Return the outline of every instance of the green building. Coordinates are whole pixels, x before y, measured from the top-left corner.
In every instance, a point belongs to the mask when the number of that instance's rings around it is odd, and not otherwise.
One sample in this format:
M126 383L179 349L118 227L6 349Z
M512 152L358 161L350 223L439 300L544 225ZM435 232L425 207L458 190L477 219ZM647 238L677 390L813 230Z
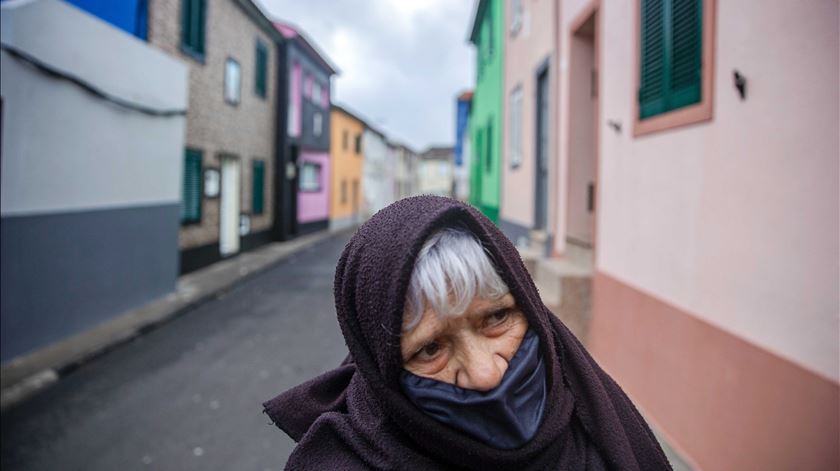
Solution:
M503 129L502 115L503 65L504 4L503 0L480 0L477 8L470 35L470 42L476 46L476 81L470 118L470 134L474 158L470 162L470 203L477 207L494 222L498 222L500 201L501 155Z

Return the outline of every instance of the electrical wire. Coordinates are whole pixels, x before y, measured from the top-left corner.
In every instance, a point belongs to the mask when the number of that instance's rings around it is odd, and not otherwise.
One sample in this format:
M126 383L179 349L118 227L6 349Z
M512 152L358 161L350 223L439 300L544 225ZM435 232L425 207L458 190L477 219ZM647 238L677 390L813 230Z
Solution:
M0 43L0 48L4 50L17 59L30 64L47 75L54 78L66 80L76 85L91 94L99 98L124 108L151 116L162 117L183 116L187 114L187 109L158 109L135 103L115 96L104 91L84 80L67 72L58 69L36 58L31 55L5 43Z

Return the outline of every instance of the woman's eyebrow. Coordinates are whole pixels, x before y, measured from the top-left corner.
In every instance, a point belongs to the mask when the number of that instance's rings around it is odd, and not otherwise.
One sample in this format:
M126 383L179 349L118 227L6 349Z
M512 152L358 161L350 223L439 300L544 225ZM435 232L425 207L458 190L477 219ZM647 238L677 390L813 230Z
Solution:
M470 313L470 317L482 317L489 314L499 311L516 308L516 302L514 301L499 300L488 306L482 309Z

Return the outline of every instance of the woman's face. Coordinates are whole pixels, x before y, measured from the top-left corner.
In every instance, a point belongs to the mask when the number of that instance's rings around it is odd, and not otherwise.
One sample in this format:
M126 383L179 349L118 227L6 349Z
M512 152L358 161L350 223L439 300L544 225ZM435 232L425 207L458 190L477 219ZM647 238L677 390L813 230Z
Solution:
M520 345L528 326L527 320L516 304L510 293L496 299L474 298L464 315L441 317L430 308L424 312L420 321L413 330L402 333L401 348L404 369L416 375L452 384L465 389L484 391L495 388L501 381L511 359Z

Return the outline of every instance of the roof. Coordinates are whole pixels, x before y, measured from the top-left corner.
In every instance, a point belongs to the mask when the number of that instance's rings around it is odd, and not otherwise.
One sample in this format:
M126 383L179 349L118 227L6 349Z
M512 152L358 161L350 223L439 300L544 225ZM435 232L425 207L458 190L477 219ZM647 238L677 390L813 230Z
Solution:
M368 130L380 136L384 141L387 137L385 133L374 127L370 125L368 120L364 118L358 113L349 109L346 105L337 104L332 102L331 107L355 119L363 124L366 130Z
M477 45L477 40L478 32L481 22L483 16L489 2L486 0L478 0L473 18L470 29L470 33L468 37L468 41L472 43Z
M473 96L474 92L472 90L469 90L462 92L457 98L458 101L472 101Z
M407 145L400 142L392 141L388 141L388 145L394 148L403 149L409 153L412 154L417 155L417 152Z
M287 22L280 20L275 20L273 24L277 31L279 31L283 37L290 41L293 41L300 45L311 57L322 65L329 73L338 75L341 72L332 63L326 55L318 48L316 44L307 37L301 29Z
M336 103L332 103L331 106L332 109L339 111L360 122L366 127L369 127L366 120L359 115L355 112L351 111L345 106Z
M248 16L251 20L276 42L283 42L287 39L281 34L277 30L272 23L256 4L251 0L236 0L235 2Z
M454 150L453 146L431 146L424 151L420 156L425 160L450 160L453 158Z

